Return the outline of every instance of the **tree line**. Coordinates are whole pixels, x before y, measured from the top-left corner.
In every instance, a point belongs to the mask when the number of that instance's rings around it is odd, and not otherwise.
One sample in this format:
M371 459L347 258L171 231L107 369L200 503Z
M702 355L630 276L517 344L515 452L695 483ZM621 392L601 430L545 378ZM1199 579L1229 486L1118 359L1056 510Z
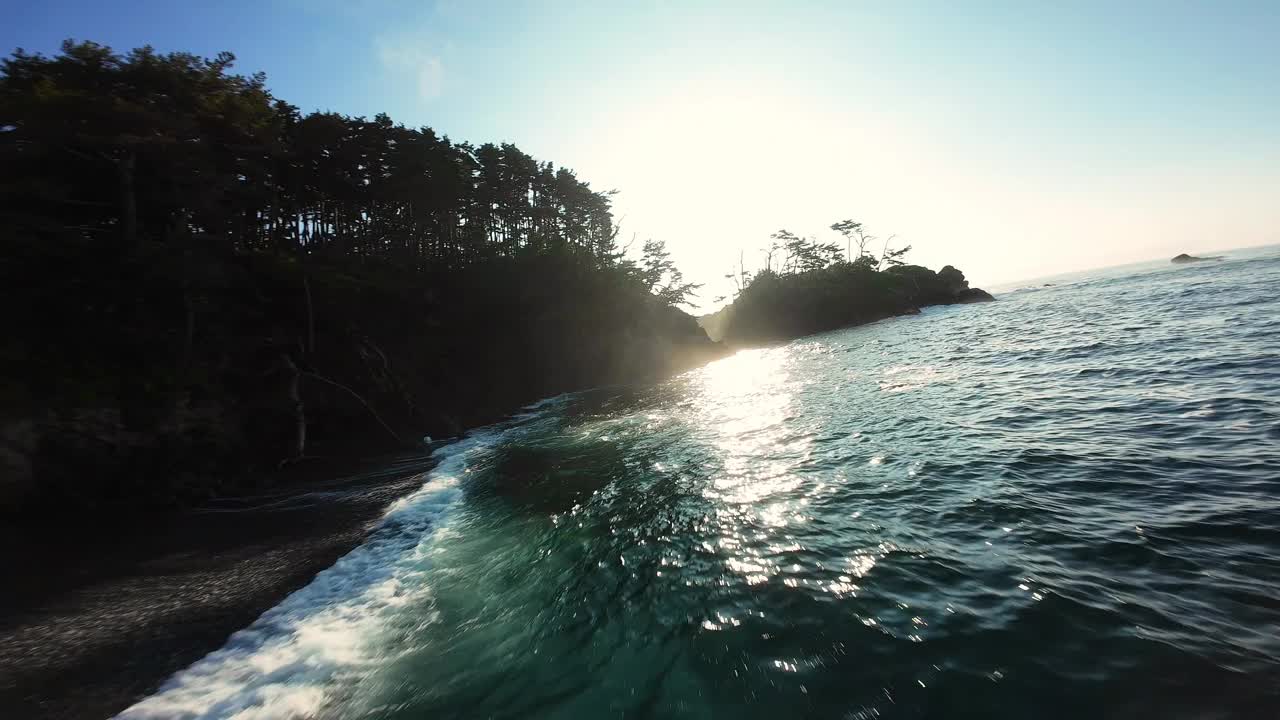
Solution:
M784 228L770 235L771 243L764 251L764 267L757 271L749 271L741 254L737 265L724 277L732 282L734 287L733 298L739 296L757 279L782 277L821 271L841 266L864 271L878 271L906 265L904 258L913 248L909 245L898 248L891 246L896 236L886 238L877 256L874 245L878 238L867 233L861 223L848 218L828 226L845 240L845 247L834 241L824 242L812 237L800 236ZM729 297L722 296L715 299L718 303Z
M512 144L455 142L428 127L409 128L380 113L371 119L328 112L306 112L270 94L263 74L233 74L234 55L223 52L211 60L184 52L160 53L147 46L122 55L96 43L67 41L54 58L17 50L0 65L0 175L6 189L0 210L15 235L38 241L63 240L135 252L142 243L210 245L234 251L344 260L382 259L413 268L453 269L490 259L548 252L570 254L598 266L622 266L677 303L693 288L676 277L661 242L650 243L640 267L623 259L611 210L611 192L595 190L571 170L535 159Z

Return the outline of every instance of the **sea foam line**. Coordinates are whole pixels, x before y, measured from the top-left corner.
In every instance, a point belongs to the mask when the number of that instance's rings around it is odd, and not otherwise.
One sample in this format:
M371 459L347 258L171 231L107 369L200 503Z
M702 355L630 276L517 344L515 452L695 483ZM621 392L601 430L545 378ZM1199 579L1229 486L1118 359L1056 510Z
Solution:
M223 647L170 677L157 692L118 714L121 720L233 719L254 720L309 717L318 713L326 703L333 686L356 677L379 661L377 636L395 610L429 596L430 588L424 576L431 542L463 495L460 482L469 460L493 447L504 433L497 430L481 430L460 441L434 451L439 465L424 475L424 486L390 506L370 538L259 618L247 628L232 635Z

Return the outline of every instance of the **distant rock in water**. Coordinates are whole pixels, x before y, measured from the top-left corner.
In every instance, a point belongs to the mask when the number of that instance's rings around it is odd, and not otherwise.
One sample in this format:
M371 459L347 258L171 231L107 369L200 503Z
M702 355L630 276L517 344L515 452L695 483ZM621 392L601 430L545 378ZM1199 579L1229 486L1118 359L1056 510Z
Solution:
M1171 262L1177 264L1217 260L1222 260L1223 256L1214 256L1204 257L1194 256L1183 253L1176 256L1171 259Z

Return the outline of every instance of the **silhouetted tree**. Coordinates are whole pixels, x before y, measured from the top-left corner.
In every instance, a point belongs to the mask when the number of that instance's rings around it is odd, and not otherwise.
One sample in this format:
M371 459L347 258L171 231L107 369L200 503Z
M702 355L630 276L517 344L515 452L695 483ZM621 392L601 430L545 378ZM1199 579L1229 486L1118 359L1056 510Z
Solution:
M882 251L881 257L877 265L877 269L881 270L892 267L906 265L905 261L902 258L911 251L912 247L908 245L898 249L893 249L890 244L895 236L890 236L886 241L885 245Z
M850 219L846 219L830 225L830 229L839 233L846 239L846 256L849 262L857 263L869 254L866 248L874 238L864 232L862 223L857 222ZM853 245L857 245L857 254L853 252Z
M822 269L841 260L841 251L835 243L821 243L812 238L803 238L783 229L771 235L773 242L767 253L766 270L772 270L772 255L780 250L785 254L779 270L782 274L804 273Z
M696 295L696 291L702 285L684 282L682 273L671 260L664 242L650 239L643 244L642 258L638 272L640 278L647 290L668 304L673 305L689 305Z
M230 73L235 57L225 52L210 60L185 53L160 54L147 46L123 56L95 43L67 41L56 58L17 51L0 66L0 175L8 189L2 206L6 219L22 232L112 243L131 253L142 243L221 243L229 249L289 255L387 259L410 266L456 268L481 260L527 252L571 252L607 266L616 257L610 193L594 191L571 171L536 161L513 145L454 143L428 129L409 129L382 115L369 119L316 112L302 117L295 107L271 97L262 74L246 77Z

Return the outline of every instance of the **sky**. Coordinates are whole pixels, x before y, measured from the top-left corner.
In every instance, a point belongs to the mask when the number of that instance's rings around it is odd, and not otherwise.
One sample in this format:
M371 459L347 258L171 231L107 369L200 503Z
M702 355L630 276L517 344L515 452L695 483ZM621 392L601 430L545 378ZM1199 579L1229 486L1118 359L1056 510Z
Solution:
M914 247L909 260L929 266L956 265L978 286L1169 256L1280 242L1280 2L1120 2L754 2L746 1L526 2L351 0L164 1L0 0L0 49L54 52L64 38L97 41L123 51L144 44L207 55L230 49L241 72L265 71L273 94L303 108L370 116L382 111L408 126L430 126L458 141L513 142L535 157L573 168L596 189L614 189L623 240L663 239L688 279L702 283L701 310L731 288L723 276L740 260L758 269L771 233L780 229L831 240L830 223L852 217L879 238Z

